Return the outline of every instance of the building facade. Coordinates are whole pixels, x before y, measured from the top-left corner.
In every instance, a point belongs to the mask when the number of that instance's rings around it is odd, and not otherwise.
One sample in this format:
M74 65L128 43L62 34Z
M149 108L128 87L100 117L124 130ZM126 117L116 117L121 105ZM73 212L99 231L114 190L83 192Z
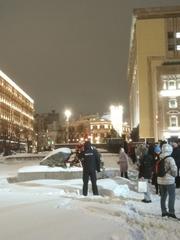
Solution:
M4 73L0 70L0 152L7 152L10 150L17 150L21 148L24 150L29 150L32 146L33 139L34 135L33 132L34 116L33 118L34 112L34 100L26 93L11 79Z
M176 6L172 7L155 8L139 9L134 9L131 34L128 69L129 91L130 113L130 121L131 129L139 128L139 138L147 139L151 139L154 141L161 139L176 138L180 138L180 6Z
M69 142L77 142L81 141L83 142L89 139L93 144L106 143L108 138L119 138L122 136L119 136L115 129L114 129L109 115L105 115L101 116L99 114L96 114L92 115L80 116L79 119L70 122L69 131ZM130 132L130 128L128 124L127 123L123 123L122 130L122 135L125 139L129 138Z

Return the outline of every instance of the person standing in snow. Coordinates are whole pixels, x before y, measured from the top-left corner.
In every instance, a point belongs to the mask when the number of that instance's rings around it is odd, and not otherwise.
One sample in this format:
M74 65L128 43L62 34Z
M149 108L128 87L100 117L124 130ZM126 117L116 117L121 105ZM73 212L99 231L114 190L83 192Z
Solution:
M175 179L176 187L176 188L180 188L180 173L179 175L180 169L180 146L178 144L178 140L177 142L173 142L173 151L171 156L174 158L177 168L177 175Z
M84 145L84 150L81 154L80 158L82 162L83 170L83 195L86 196L87 196L88 190L88 186L89 176L92 184L92 190L94 195L99 195L98 190L96 182L97 178L96 175L96 171L100 172L100 156L98 152L95 148L93 148L90 141L86 141Z
M154 147L154 155L153 159L154 158L153 163L153 167L152 180L152 184L155 186L156 192L157 195L159 193L158 188L159 190L157 180L156 165L157 163L160 159L161 148L160 148L159 144L156 144Z
M164 163L166 174L162 177L161 177L158 176L157 182L158 181L160 192L160 200L162 215L162 217L169 216L167 217L177 218L175 214L175 208L174 210L175 200L175 178L177 174L177 168L176 164L174 160L171 156L173 150L172 146L166 143L162 145L162 152L160 156L161 160L161 161L165 161L165 165ZM166 206L166 202L167 196L169 196L168 203L168 207L169 213L167 210Z
M122 148L120 148L119 159L117 163L119 164L120 168L120 176L123 177L128 178L128 155L125 153L124 148L120 147Z
M139 173L139 178L141 179L145 179L146 183L147 181L147 186L150 181L152 174L152 172L153 158L151 154L151 150L144 146L143 151L142 157L140 158ZM151 200L150 190L149 192L149 187L147 187L147 193L146 191L144 194L144 200L143 198L142 202L147 203L153 202Z

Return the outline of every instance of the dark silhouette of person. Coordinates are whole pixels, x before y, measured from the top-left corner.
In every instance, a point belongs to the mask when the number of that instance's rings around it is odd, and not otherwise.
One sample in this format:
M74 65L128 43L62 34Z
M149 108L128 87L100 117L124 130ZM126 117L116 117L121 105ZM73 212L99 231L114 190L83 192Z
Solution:
M80 158L82 163L83 171L83 195L86 196L87 196L88 190L88 186L89 178L90 178L92 185L92 190L94 195L99 195L98 190L96 182L97 178L96 175L96 171L100 172L100 156L97 150L92 146L90 141L86 141L84 144L84 150L81 154Z

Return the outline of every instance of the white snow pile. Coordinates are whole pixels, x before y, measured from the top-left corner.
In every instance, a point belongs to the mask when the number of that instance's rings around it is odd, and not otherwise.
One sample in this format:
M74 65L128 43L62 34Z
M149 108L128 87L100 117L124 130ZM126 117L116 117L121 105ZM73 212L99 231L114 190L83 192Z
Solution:
M0 239L5 240L50 240L55 240L59 239L64 240L122 240L170 240L180 240L180 232L179 221L161 217L160 202L160 197L154 194L154 186L151 186L152 192L152 203L142 203L143 195L129 189L128 184L134 181L120 178L116 179L105 179L97 180L100 196L92 196L91 183L89 183L89 192L87 197L82 196L82 179L64 180L38 180L9 184L5 178L10 175L16 174L20 166L23 167L22 163L7 164L4 163L0 165L0 224L1 228L0 235ZM180 217L180 189L176 189L176 202L175 207L177 216ZM24 170L33 171L33 167L29 166ZM44 167L48 166L41 166L40 170ZM23 164L26 166L27 162Z
M26 172L67 172L82 171L82 168L80 167L71 167L67 168L59 167L52 167L40 165L35 165L33 166L29 166L21 168L17 171L20 173Z

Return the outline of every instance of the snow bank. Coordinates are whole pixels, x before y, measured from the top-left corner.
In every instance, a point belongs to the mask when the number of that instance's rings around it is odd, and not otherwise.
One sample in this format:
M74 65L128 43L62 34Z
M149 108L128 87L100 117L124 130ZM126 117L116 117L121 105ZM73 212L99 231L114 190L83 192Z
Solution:
M82 168L78 167L71 167L67 168L57 167L52 167L40 165L36 165L38 166L31 166L20 168L18 171L18 173L23 173L38 172L71 172L82 171Z

